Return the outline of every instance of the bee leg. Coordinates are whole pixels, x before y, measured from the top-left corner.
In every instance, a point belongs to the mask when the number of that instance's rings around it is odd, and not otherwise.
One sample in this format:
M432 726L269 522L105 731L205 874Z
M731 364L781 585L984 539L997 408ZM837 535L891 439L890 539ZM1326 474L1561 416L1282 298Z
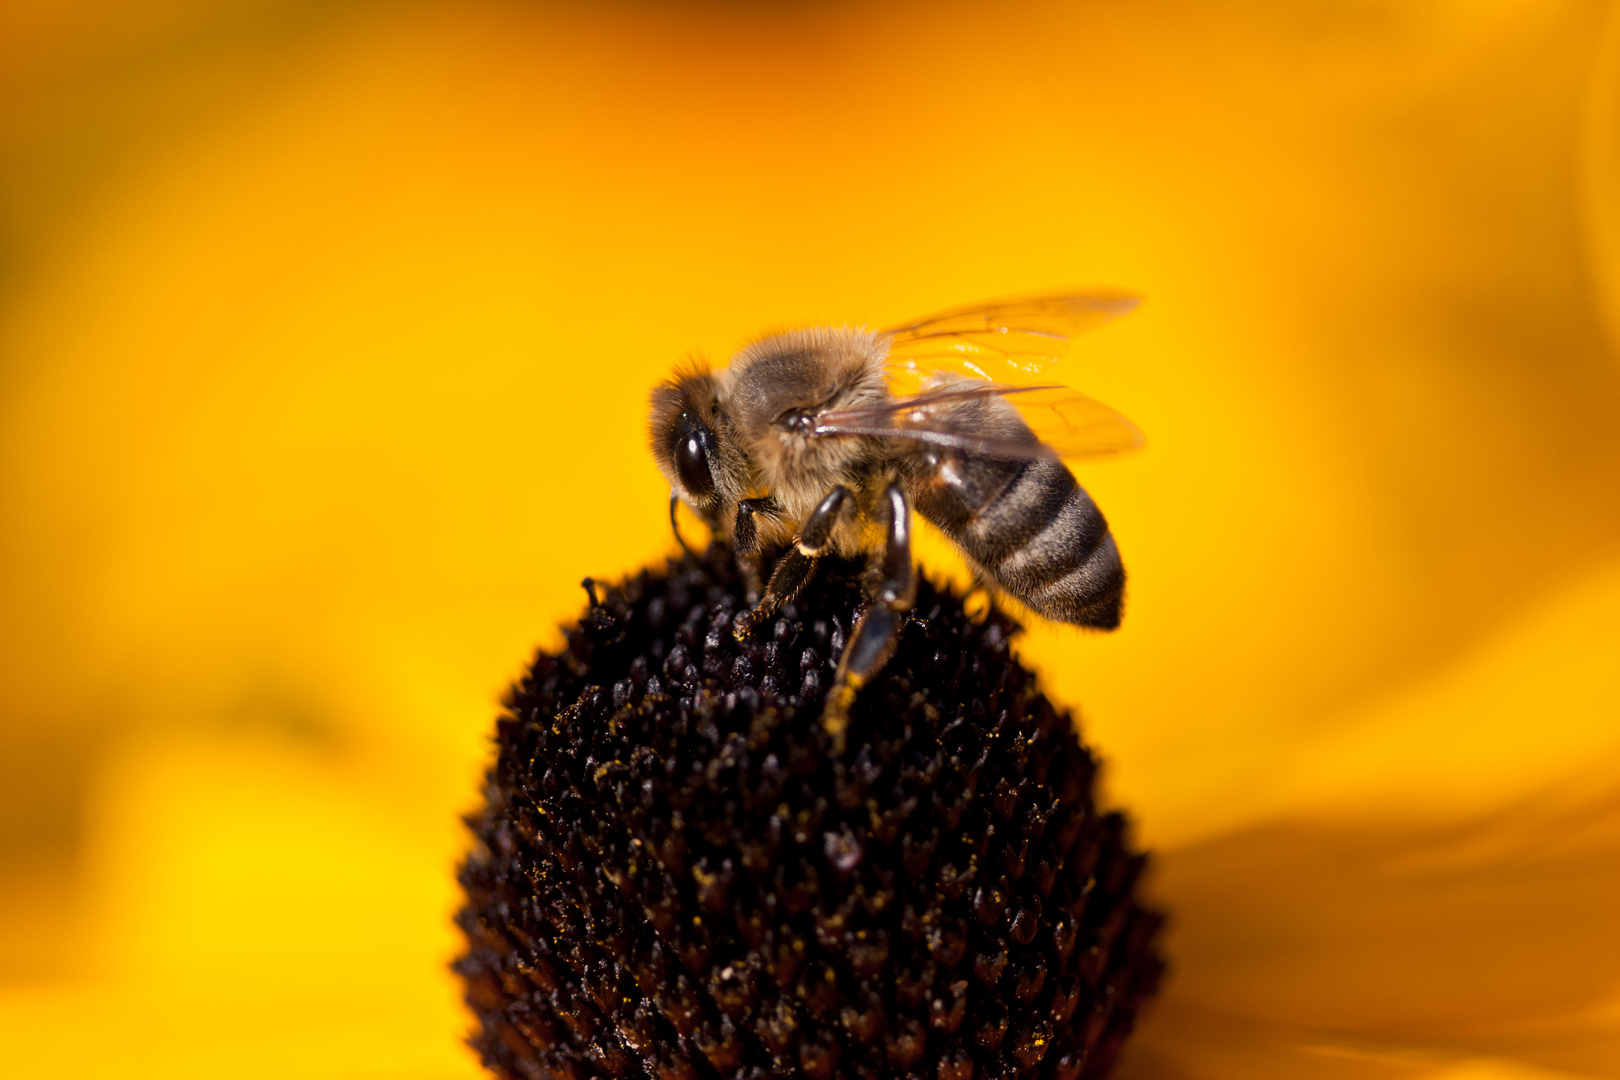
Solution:
M739 568L744 578L748 599L751 604L758 603L762 588L759 532L756 518L759 514L772 508L774 504L767 498L739 500L733 530L733 545Z
M738 566L743 578L747 602L756 605L761 597L764 585L764 580L761 570L761 561L757 554L753 556L739 556L738 561Z
M836 486L822 501L805 522L795 543L777 564L758 604L753 608L738 615L734 622L734 634L739 642L745 641L757 625L798 594L810 580L819 557L830 543L833 529L844 506L852 497L844 486Z
M833 740L834 753L843 753L850 709L861 687L886 664L892 654L903 622L915 599L915 573L911 557L910 506L898 484L891 484L883 495L888 512L886 541L881 557L880 572L870 604L859 619L841 657L823 715L823 726Z

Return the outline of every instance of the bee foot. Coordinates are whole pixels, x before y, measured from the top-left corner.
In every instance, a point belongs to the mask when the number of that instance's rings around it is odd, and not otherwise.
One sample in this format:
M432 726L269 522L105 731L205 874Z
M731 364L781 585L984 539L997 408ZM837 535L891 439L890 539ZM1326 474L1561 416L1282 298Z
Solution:
M827 696L822 718L822 725L832 742L832 751L835 756L843 754L845 748L849 711L865 679L854 673L846 673L836 683Z

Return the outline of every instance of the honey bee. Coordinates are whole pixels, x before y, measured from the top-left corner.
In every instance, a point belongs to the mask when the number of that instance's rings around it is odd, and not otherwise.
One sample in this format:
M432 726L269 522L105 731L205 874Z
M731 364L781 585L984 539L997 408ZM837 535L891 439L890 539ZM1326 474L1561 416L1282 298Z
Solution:
M683 501L731 544L757 602L733 622L739 640L804 589L821 555L869 556L868 599L842 652L822 720L836 748L842 748L849 710L859 690L887 662L916 591L910 546L913 508L954 542L980 579L1046 619L1109 630L1120 622L1125 573L1105 518L1061 459L1121 451L1142 444L1141 431L1113 410L1044 377L1075 331L1109 321L1138 305L1132 296L1050 295L966 306L879 331L819 326L769 336L746 346L720 371L692 363L652 390L649 432L654 459L670 485L671 526ZM765 549L790 545L761 591L759 564Z

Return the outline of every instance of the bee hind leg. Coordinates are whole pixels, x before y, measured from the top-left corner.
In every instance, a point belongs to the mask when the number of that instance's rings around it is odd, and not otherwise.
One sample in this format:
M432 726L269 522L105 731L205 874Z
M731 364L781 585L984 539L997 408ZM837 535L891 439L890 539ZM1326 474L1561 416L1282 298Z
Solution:
M915 599L915 573L911 557L910 506L898 484L890 484L882 498L888 512L885 543L881 554L880 573L872 593L872 602L860 616L841 657L823 713L823 725L832 740L834 753L843 753L850 709L861 687L886 664L894 651L902 624Z
M822 501L806 520L794 544L777 564L760 600L753 608L738 615L734 622L734 635L739 642L746 641L756 626L797 595L808 584L819 558L830 542L833 529L843 508L852 498L847 488L837 485Z

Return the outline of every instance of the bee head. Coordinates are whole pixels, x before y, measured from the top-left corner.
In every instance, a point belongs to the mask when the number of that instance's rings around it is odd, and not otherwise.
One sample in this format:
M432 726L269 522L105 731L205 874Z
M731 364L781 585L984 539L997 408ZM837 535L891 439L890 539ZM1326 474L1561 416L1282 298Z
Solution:
M680 497L707 518L715 519L722 503L735 500L746 479L737 479L741 464L737 451L725 441L724 419L717 408L715 380L709 371L694 366L652 390L649 431L652 453L662 473Z

